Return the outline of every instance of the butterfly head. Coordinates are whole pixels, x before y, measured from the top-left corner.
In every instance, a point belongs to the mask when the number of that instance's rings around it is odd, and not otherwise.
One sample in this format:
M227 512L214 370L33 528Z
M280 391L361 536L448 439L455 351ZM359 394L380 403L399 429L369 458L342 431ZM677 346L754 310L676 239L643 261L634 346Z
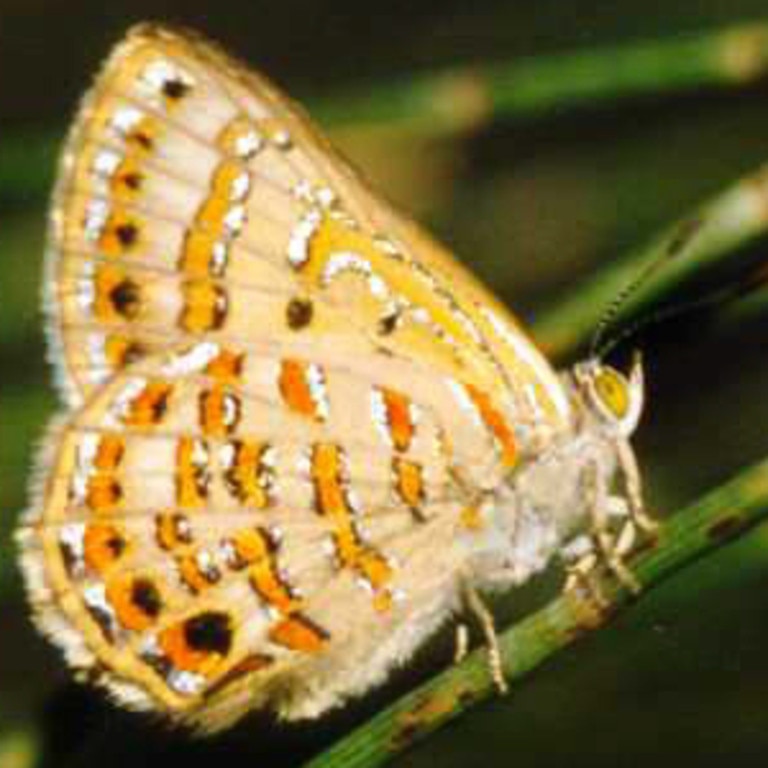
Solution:
M614 435L627 437L635 430L642 411L644 399L644 378L641 356L636 354L627 375L596 359L591 359L576 365L574 372L574 379L577 387L588 410L597 420L600 425Z

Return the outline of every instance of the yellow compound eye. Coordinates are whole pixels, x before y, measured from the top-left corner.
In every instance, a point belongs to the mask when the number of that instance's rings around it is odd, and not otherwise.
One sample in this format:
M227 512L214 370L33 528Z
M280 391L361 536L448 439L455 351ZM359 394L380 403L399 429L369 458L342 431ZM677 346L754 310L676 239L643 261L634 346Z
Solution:
M623 377L614 370L604 368L595 376L594 383L595 392L601 403L614 415L620 420L628 413L630 401L627 383Z

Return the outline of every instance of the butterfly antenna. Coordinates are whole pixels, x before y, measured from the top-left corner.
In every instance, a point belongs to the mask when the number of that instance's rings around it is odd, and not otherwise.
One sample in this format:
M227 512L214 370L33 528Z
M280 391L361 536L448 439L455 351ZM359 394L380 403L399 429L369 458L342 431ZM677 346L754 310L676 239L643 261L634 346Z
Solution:
M605 339L612 328L621 309L629 297L654 275L664 259L657 259L645 266L635 278L630 281L608 305L598 323L592 338L589 354L590 358L601 358L609 351L615 347L619 339L623 340L629 335L629 331L636 332L643 323L642 319L632 324L628 329L612 339Z
M739 297L749 290L750 280L716 290L700 298L663 308L648 316L640 318L632 323L620 333L608 340L599 348L593 347L593 353L598 359L602 359L623 342L636 334L640 330L683 315L700 310L719 306L724 304L731 299Z
M606 340L608 333L613 327L620 310L630 296L653 276L663 264L681 255L701 228L704 222L699 217L682 221L675 229L661 254L647 265L627 284L607 307L596 327L590 347L590 357L601 358L619 343L649 323L659 321L659 315L643 318L633 324L616 338Z

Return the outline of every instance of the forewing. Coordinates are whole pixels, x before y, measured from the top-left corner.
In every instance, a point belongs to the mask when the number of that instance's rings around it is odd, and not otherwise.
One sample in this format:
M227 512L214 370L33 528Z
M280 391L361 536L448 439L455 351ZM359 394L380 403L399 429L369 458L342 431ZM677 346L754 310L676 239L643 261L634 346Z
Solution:
M266 702L290 716L313 715L382 676L396 658L402 658L449 611L463 560L459 540L474 498L454 472L457 464L486 477L496 462L496 437L457 405L457 383L428 377L380 354L358 360L319 358L300 348L246 350L203 342L174 351L156 353L118 373L51 438L42 491L21 535L25 570L41 626L63 647L70 661L130 706L158 709L211 730ZM407 394L398 386L405 376L412 384Z
M156 349L199 337L226 342L303 336L352 356L382 351L470 384L499 419L514 423L524 450L531 429L547 437L563 428L568 418L566 398L554 373L510 317L476 281L424 233L373 194L315 131L301 112L265 80L195 37L144 26L133 31L111 56L80 111L64 152L52 218L49 293L61 378L73 404L125 364Z

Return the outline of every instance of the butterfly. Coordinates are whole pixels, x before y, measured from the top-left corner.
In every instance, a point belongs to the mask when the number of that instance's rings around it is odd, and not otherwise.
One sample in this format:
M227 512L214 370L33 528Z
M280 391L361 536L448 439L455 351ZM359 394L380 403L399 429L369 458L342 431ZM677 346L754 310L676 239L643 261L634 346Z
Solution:
M19 531L24 573L36 620L80 677L100 685L125 707L154 711L204 731L220 730L253 708L270 708L286 719L312 718L379 683L480 590L503 589L524 582L556 556L571 561L570 580L586 575L601 557L617 571L644 516L638 469L629 441L643 407L643 380L639 363L627 375L594 359L558 375L507 310L426 233L375 194L316 130L301 110L264 78L194 34L143 24L115 48L80 108L64 149L52 203L46 283L52 357L67 409L50 431L39 465L37 495Z

